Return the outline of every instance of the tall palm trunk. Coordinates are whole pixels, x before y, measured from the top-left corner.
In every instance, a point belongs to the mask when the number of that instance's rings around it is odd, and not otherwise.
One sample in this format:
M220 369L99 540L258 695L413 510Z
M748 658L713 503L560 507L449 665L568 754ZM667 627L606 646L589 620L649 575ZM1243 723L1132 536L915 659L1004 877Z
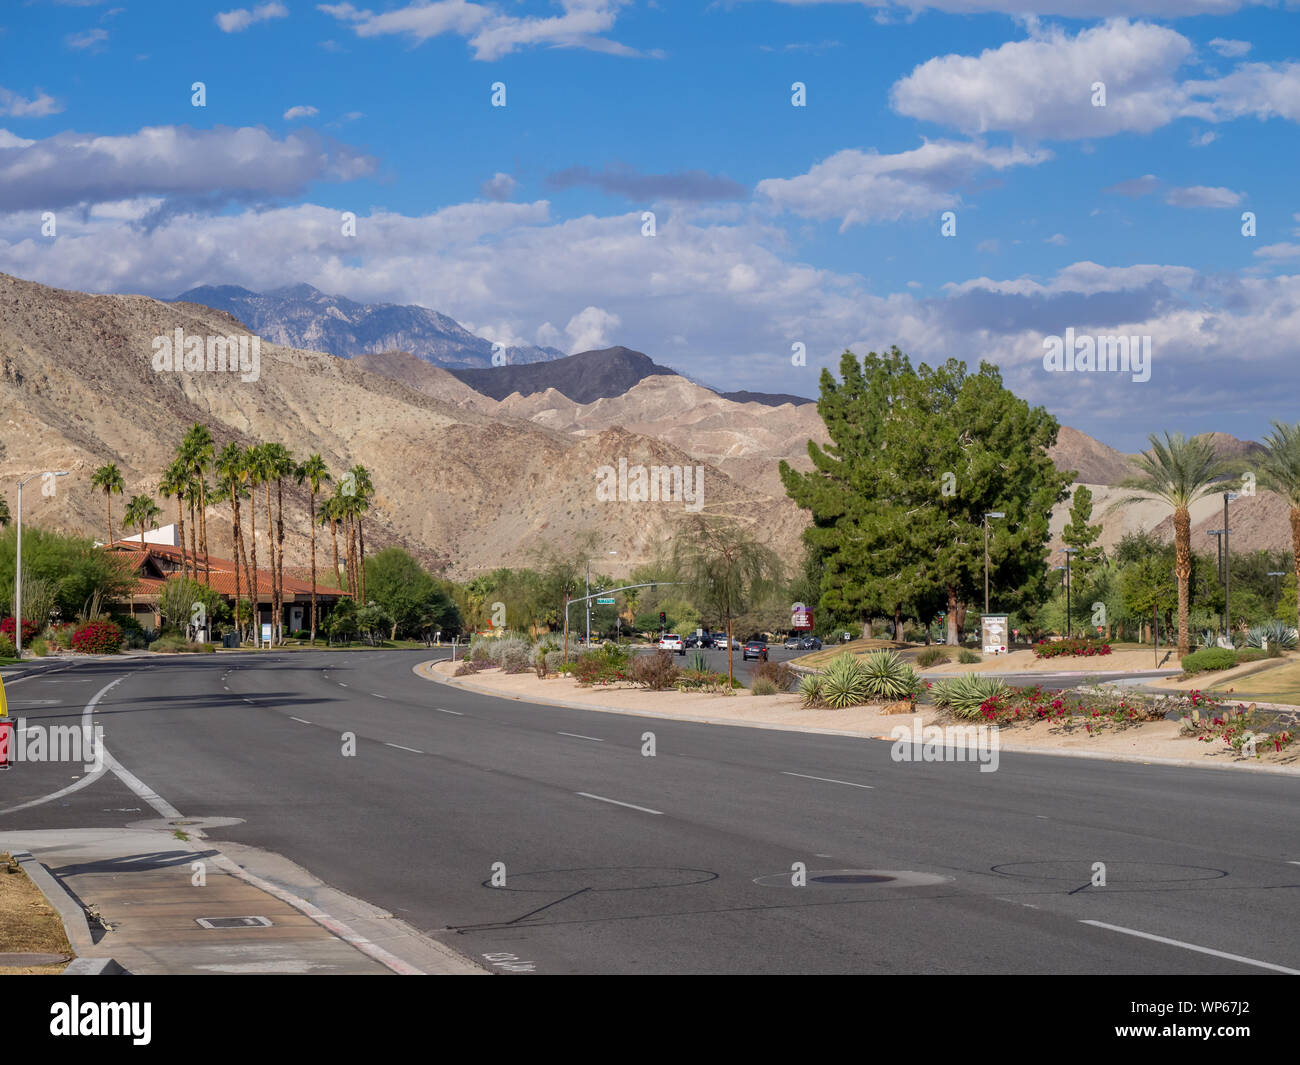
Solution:
M309 527L311 531L311 601L310 636L313 646L316 637L317 619L317 599L316 590L317 578L316 541L315 530L316 526L314 501L316 493L311 491L309 504L310 508Z
M276 556L273 519L271 500L271 485L268 479L264 487L264 494L267 524L268 542L268 550L270 554L271 595L271 644L275 645L278 620L276 613Z
M210 567L208 558L209 550L206 526L206 489L201 476L199 484L199 506L200 536L202 547L205 584L210 587L211 582L210 573ZM195 563L195 575L197 579L197 557Z
M256 532L256 504L254 488L250 495L250 553L251 557L250 574L250 584L252 604L254 639L255 646L260 645L260 616L259 585L257 565Z
M177 492L177 522L181 552L182 570L183 577L188 577L188 563L185 540L184 493Z
M276 533L278 552L278 580L279 602L277 614L281 642L283 640L284 577L284 532L283 509L283 483L282 478L277 478L276 484L277 500L277 520Z
M241 591L240 572L240 516L237 489L232 481L231 488L231 495L233 516L232 521L232 558L234 562L235 594L234 610L236 631L242 643L241 611L240 596Z
M355 598L360 602L360 592L357 559L357 519L355 515L349 515L349 555L351 566L351 589Z
M333 552L333 565L336 585L341 589L343 588L343 580L339 565L337 522L332 515L330 519L330 524Z
M366 602L365 552L363 518L358 513L357 522L359 542L358 573L361 601Z
M111 547L113 542L112 533L111 510L111 494L105 491L106 501L106 508L108 532L108 539L106 547Z
M1189 581L1191 573L1191 548L1190 544L1191 522L1188 507L1177 507L1174 512L1174 522L1176 557L1175 573L1177 581L1178 605L1178 653L1180 658L1190 653L1189 618ZM1228 619L1229 630L1232 619Z
M1294 568L1297 579L1297 593L1298 627L1300 627L1300 506L1291 506L1290 511L1290 522L1293 545L1293 552Z
M197 578L198 565L197 524L195 512L195 501L192 494L188 501L190 516L190 537L191 557L195 578Z

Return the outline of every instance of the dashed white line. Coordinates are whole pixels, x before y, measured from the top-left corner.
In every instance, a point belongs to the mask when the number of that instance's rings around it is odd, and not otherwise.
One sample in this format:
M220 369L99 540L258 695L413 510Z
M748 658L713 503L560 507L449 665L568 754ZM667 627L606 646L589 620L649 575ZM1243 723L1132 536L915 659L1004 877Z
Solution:
M448 710L443 708L435 708L436 711L457 716L467 716L462 713L452 710Z
M387 699L388 697L378 693L370 693L371 696L382 699Z
M847 785L870 790L874 790L874 786L862 784L829 778L824 778L797 773L782 771L782 775L787 775L801 778Z
M1094 920L1083 920L1081 923L1193 951L1285 974L1300 975L1300 970L1290 968L1181 941Z
M421 754L425 753L423 751L397 744L391 743L386 743L385 745L401 750L407 751L411 753Z
M595 742L606 742L602 739L583 735L564 732L556 732L559 735L587 740Z
M345 683L341 682L337 682L339 686L345 687L349 686Z
M577 795L600 801L617 805L656 815L662 815L663 812L645 807L619 801L589 793L578 792Z
M312 725L313 723L307 720L299 718L292 715L290 719L306 725Z

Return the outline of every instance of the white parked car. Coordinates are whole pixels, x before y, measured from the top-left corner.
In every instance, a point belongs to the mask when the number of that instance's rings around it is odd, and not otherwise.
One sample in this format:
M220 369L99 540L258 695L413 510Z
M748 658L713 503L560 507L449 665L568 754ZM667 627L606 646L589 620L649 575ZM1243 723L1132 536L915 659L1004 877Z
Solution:
M660 639L658 645L660 650L672 651L682 655L686 654L683 639L679 634L664 633Z

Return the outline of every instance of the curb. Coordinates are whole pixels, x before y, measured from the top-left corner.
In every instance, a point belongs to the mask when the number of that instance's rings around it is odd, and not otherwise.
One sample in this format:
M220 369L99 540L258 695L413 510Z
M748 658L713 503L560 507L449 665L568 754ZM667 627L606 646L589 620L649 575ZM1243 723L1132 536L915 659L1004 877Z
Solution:
M53 908L58 912L70 944L78 954L93 948L95 943L87 921L85 911L54 876L28 852L16 852L11 855L42 893Z
M423 668L434 664L434 660L415 664L411 671L419 676L465 691L502 699L570 709L594 711L664 720L847 737L882 742L896 742L891 739L866 734L862 732L803 726L670 714L647 710L629 710L625 708L522 697L467 685L463 682L441 676ZM1222 770L1246 770L1290 776L1300 776L1300 768L1229 763L1216 763L1199 760L1147 757L1116 752L1065 750L1000 744L1000 750L1005 752L1064 757L1085 758L1128 763Z
M112 958L76 958L66 967L61 975L85 976L98 975L133 975Z

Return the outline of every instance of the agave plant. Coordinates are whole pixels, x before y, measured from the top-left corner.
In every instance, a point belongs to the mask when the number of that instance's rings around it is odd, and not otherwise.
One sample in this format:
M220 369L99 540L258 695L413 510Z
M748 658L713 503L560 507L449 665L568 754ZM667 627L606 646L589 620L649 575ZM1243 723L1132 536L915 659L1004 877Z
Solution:
M801 677L798 686L798 693L801 697L805 708L817 707L823 705L822 691L821 687L822 681L821 673L809 673Z
M868 655L857 664L865 680L868 696L898 700L914 695L919 688L919 680L910 665L906 664L896 652L883 650Z
M967 673L935 683L929 691L938 705L946 707L956 716L967 718L978 716L981 705L991 698L1002 698L1009 694L1010 688L999 679L975 673Z
M821 675L821 689L823 701L835 710L865 703L871 694L868 676L862 665L847 651L832 659Z
M1256 648L1263 647L1266 641L1269 648L1276 647L1285 650L1290 650L1295 648L1297 644L1297 630L1290 628L1282 622L1274 620L1262 625L1251 627L1246 636L1246 646Z
M1199 640L1199 646L1202 648L1212 648L1217 646L1217 634L1209 629L1205 629L1200 633Z

